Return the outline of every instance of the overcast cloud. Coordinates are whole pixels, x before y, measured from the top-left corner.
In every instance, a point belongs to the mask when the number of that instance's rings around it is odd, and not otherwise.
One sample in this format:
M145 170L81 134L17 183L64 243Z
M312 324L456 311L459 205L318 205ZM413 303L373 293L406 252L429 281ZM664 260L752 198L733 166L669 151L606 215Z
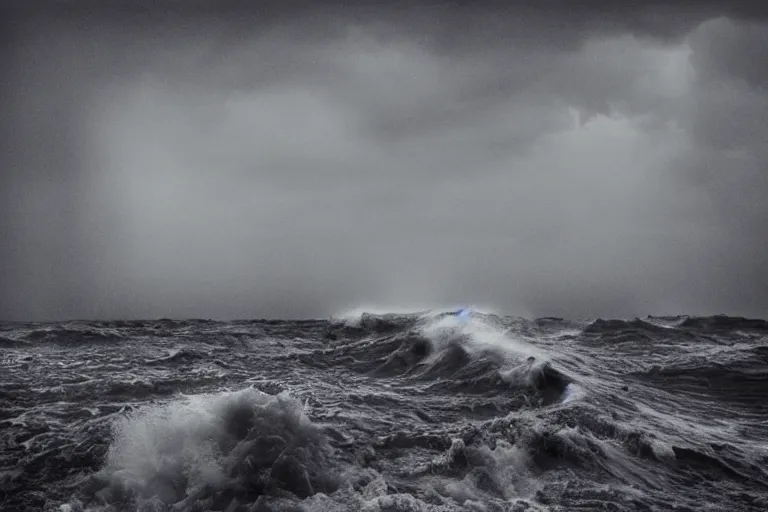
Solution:
M477 304L524 316L610 317L678 313L768 316L768 228L768 22L764 11L734 2L667 3L632 9L595 1L578 10L550 0L538 8L399 4L391 6L265 8L257 13L231 1L225 10L171 12L82 8L58 12L13 10L4 46L3 157L0 319L206 317L321 317L362 305L393 307Z

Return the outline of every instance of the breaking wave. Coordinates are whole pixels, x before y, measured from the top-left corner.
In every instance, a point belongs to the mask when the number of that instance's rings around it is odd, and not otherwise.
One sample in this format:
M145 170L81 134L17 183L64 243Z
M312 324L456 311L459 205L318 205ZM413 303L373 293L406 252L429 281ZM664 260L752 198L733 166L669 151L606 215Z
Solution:
M90 487L96 497L107 504L118 504L130 501L142 506L148 503L174 505L183 509L194 506L215 510L234 509L240 503L265 503L268 498L292 497L305 498L319 492L333 491L338 484L332 470L331 449L323 435L306 417L301 402L284 393L274 396L248 388L238 392L191 396L165 405L148 407L134 412L115 423L112 443L107 454L105 466L92 480Z

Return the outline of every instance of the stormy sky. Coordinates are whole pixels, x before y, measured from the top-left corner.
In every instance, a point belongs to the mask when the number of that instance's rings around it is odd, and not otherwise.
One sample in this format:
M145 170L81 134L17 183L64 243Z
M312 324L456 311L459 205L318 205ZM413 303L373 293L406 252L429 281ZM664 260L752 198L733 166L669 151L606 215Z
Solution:
M0 319L322 317L364 305L400 308L475 304L522 316L619 317L682 313L768 316L768 20L765 9L737 1L645 2L643 8L602 0L578 3L548 0L538 3L403 2L313 3L220 3L216 8L202 2L120 3L61 2L42 9L19 3L3 12L0 225Z

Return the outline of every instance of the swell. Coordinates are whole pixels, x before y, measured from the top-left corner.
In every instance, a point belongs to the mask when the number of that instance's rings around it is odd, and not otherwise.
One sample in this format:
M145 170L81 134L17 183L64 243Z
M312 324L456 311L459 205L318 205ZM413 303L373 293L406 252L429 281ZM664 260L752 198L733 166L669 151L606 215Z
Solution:
M3 336L0 336L0 348L25 348L31 346L31 344L29 341L11 338Z
M768 331L768 321L761 319L753 319L735 316L721 315L715 315L706 317L687 317L680 323L680 327L696 329L723 330L745 330Z
M766 391L768 387L768 364L757 361L732 362L727 364L720 364L714 361L707 361L694 366L675 365L655 366L644 372L631 373L631 376L643 382L650 383L656 387L672 393L680 393L696 398L708 397L722 403L740 406L752 413L764 414L768 412L768 403L766 403Z
M665 328L637 318L632 320L612 319L607 320L601 319L596 320L584 328L583 332L587 334L602 334L620 332L640 333L649 334L659 334L665 332Z
M237 342L243 339L260 339L267 336L293 338L311 333L321 333L328 328L328 322L320 320L302 320L298 321L278 320L243 320L227 322L198 319L182 320L160 319L151 320L70 321L61 323L9 324L3 325L1 347L22 346L23 343L74 346L104 343L114 343L144 338L159 339L179 338L201 341L212 341L219 344L226 342Z
M637 318L631 320L619 319L597 319L583 329L584 334L605 334L626 332L656 335L666 335L671 332L677 334L700 333L710 331L718 332L743 331L749 331L764 332L768 331L768 321L761 319L752 319L738 316L718 315L700 317L696 316L678 316L674 317L648 316L645 320Z
M548 363L533 357L511 357L502 351L476 347L471 335L451 331L441 336L439 342L424 335L413 318L390 318L383 327L377 320L368 320L366 334L362 335L359 327L354 328L352 339L342 337L344 331L335 333L331 348L289 356L316 368L340 367L380 378L396 378L409 382L425 383L430 391L441 393L461 392L471 394L491 395L513 391L529 392L530 396L526 403L550 403L561 398L571 380Z
M124 339L123 335L115 330L83 328L51 327L53 328L36 329L29 331L21 337L26 341L33 343L60 344L58 345L72 346L83 344L110 342L115 342Z

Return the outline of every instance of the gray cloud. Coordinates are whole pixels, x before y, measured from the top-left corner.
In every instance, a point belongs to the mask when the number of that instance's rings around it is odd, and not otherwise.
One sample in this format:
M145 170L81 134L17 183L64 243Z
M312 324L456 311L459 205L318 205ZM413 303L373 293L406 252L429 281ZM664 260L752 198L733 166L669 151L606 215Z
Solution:
M480 302L511 313L610 316L674 312L763 314L768 301L764 236L768 122L764 71L759 64L768 36L764 13L734 2L617 7L594 3L566 13L554 2L547 8L428 5L383 9L361 3L356 9L298 7L290 11L268 6L258 14L233 3L216 18L201 10L164 25L162 12L75 11L67 16L18 11L18 23L4 54L8 65L6 183L3 192L3 318L323 316L357 304L410 305Z

